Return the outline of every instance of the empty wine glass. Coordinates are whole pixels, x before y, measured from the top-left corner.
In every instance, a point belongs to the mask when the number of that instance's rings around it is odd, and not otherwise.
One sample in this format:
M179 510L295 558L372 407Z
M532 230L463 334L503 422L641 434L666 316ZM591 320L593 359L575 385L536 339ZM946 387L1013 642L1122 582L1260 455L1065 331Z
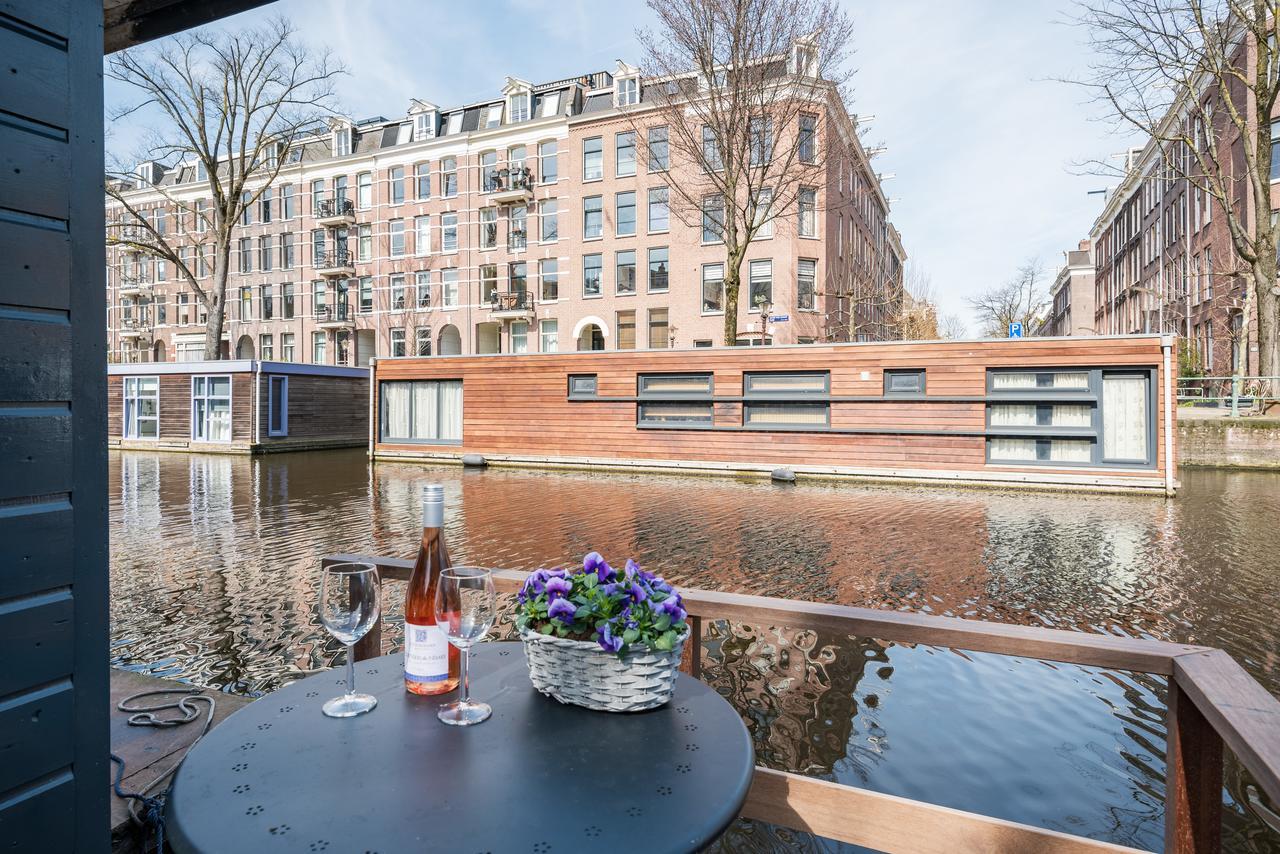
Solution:
M492 711L489 705L471 700L469 693L468 665L470 647L484 637L495 620L495 589L490 571L484 568L455 566L443 570L438 578L434 610L437 624L450 642L461 651L461 692L458 700L441 707L437 713L440 720L447 724L464 726L480 723L488 718Z
M354 646L375 624L380 614L380 577L375 565L369 563L352 562L331 564L323 567L318 610L324 628L347 647L347 693L326 702L322 709L325 715L333 717L352 717L373 709L378 703L373 695L355 693L354 676Z

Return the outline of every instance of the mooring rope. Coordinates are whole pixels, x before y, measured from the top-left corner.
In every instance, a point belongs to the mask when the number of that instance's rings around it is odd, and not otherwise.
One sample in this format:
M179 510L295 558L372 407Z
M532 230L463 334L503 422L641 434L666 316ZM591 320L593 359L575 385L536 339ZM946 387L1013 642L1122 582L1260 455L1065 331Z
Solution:
M213 697L202 694L200 688L168 688L137 693L123 699L117 705L117 710L130 714L128 725L167 728L185 725L197 720L201 713L194 703L198 701L207 704L204 722L196 736L173 764L139 792L124 792L121 787L126 765L122 758L113 753L109 757L117 766L112 785L115 796L128 801L131 820L140 827L144 835L144 844L149 831L154 833L156 853L161 854L164 850L164 806L168 791L168 782L189 751L210 730L217 703ZM136 706L129 705L142 698L161 695L183 695L175 701ZM154 713L173 709L180 710L182 717L160 718ZM163 786L163 790L153 796L152 792Z

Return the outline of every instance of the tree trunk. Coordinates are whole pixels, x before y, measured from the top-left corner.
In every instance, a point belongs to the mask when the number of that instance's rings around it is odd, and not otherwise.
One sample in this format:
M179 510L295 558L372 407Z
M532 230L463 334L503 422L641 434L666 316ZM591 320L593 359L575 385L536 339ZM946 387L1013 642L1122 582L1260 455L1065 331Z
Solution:
M735 346L737 341L737 318L740 284L740 271L738 267L727 263L724 278L724 325L723 329L725 346Z
M1259 376L1268 377L1280 376L1280 297L1276 296L1277 284L1275 268L1267 263L1267 258L1259 258L1253 269L1257 320L1258 358L1257 370ZM1246 317L1243 321L1245 326L1245 340L1241 342L1242 352L1242 369L1247 371L1249 346L1247 328L1250 319Z
M218 360L222 358L221 343L225 320L226 290L229 268L229 252L227 247L215 245L214 270L212 289L207 290L203 302L207 312L207 320L205 334L204 359L209 360Z

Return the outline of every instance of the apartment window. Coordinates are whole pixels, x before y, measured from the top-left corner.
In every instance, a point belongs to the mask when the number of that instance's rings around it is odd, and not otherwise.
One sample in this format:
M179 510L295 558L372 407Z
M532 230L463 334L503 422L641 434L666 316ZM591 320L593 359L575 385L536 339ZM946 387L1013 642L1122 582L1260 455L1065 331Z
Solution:
M372 261L372 225L368 224L360 224L357 230L357 257L359 261L364 262Z
M373 310L373 290L371 277L361 277L358 281L359 312L363 314L370 314Z
M456 157L447 157L441 159L441 175L442 193L445 198L449 198L456 197L458 189L457 184Z
M389 195L391 204L401 204L405 201L404 166L396 166L389 169Z
M479 271L480 279L480 296L481 302L491 302L497 290L497 266L493 264L480 265Z
M243 285L240 289L240 317L241 321L248 321L252 319L252 287Z
M510 97L510 122L514 123L526 121L529 117L530 107L529 102L531 96L526 92L512 94Z
M596 374L569 374L567 394L570 399L579 398L596 398L598 391L598 382Z
M704 170L717 171L723 168L720 149L713 129L709 126L702 126L702 149Z
M669 313L667 308L650 308L648 312L648 345L650 349L663 349L670 347L669 330Z
M245 237L239 239L239 273L248 273L252 272L252 242L251 238Z
M390 277L390 285L391 307L392 311L402 311L406 309L405 288L405 276L397 274Z
M312 339L312 362L315 364L326 364L326 333L322 331L313 332Z
M177 294L177 320L179 325L187 325L190 321L190 310L189 306L190 300L190 295L186 292Z
M583 239L589 239L602 237L603 229L602 196L590 196L583 199Z
M295 361L295 333L282 333L281 337L282 359L287 362L291 362Z
M262 192L259 198L259 205L260 209L259 218L262 223L270 223L272 220L272 208L273 192L271 188L266 188Z
M414 244L415 253L420 256L429 254L430 250L430 216L419 216L414 219Z
M441 248L443 252L456 252L458 247L458 226L457 228L458 216L456 213L446 213L441 215Z
M268 435L274 437L288 435L288 376L268 376Z
M508 266L508 293L514 293L523 294L527 292L527 263L523 262L511 262Z
M762 239L772 238L774 231L771 213L772 197L772 188L763 188L753 195L751 202L751 210L752 224L756 229L756 237Z
M717 243L723 241L724 202L723 197L719 195L710 195L703 198L702 205L702 243Z
M157 315L157 321L158 325L167 325L167 306L163 303L159 303L156 305Z
M480 162L481 170L481 185L485 193L500 189L500 184L498 180L498 156L496 151L486 151L481 154Z
M362 172L357 175L357 208L365 210L372 208L372 172Z
M630 236L636 233L636 195L634 191L629 191L616 194L616 235L621 236Z
M637 382L637 422L639 426L676 427L686 426L709 427L713 422L713 381L711 373L698 374L639 374Z
M453 308L458 306L459 299L458 286L458 270L454 268L448 268L441 271L441 290L442 306L446 308Z
M510 208L509 217L508 249L512 251L524 250L527 246L527 205L514 205Z
M816 260L799 259L797 269L797 310L812 311L816 310Z
M668 130L666 126L652 128L648 129L648 170L652 172L663 171L669 168L669 153Z
M293 233L283 233L279 236L281 269L290 270L295 266L294 237Z
M267 320L273 319L274 315L274 299L273 286L268 284L261 286L260 291L261 313L262 319Z
M269 334L259 334L259 359L266 361L274 360L274 342L273 335Z
M545 353L558 352L558 321L554 319L541 320L539 329L540 333L540 351Z
M285 319L291 319L295 317L295 285L292 283L286 283L282 285L282 317Z
M616 91L617 105L622 106L633 105L639 103L639 86L638 79L633 77L618 80L616 86Z
M603 156L602 151L603 137L595 137L584 140L583 145L583 181L603 179Z
M403 219L394 219L389 221L389 239L390 253L391 257L399 257L405 255L405 224Z
M431 296L430 271L417 271L415 275L416 305L418 309L424 309L430 307Z
M898 395L910 395L921 396L925 394L926 388L926 369L885 369L884 374L884 392L885 396Z
M647 220L649 233L665 232L669 230L669 189L665 187L648 189Z
M773 148L772 118L757 116L748 119L748 129L750 152L750 166L761 166L771 161Z
M616 134L616 154L615 173L617 177L632 176L636 174L636 142L634 130Z
M192 381L192 441L229 442L231 438L231 376L193 376Z
M510 328L511 348L512 353L528 353L528 322L524 321L517 321L512 323Z
M312 263L314 267L321 267L324 261L326 250L326 233L324 229L314 229L311 231L312 253Z
M430 199L431 195L430 162L422 162L414 165L415 183L415 194L417 199L421 201Z
M390 355L393 357L403 357L407 355L406 347L405 328L392 328L390 331Z
M553 242L558 240L558 226L559 222L558 203L557 199L545 199L540 204L540 241L545 242Z
M251 191L242 191L240 199L241 209L240 224L246 226L252 224Z
M432 342L431 327L417 327L415 330L415 354L418 356L430 356L432 352Z
M817 116L810 114L801 114L799 120L799 158L802 163L811 164L816 163L817 157L817 141L816 137L817 123Z
M648 293L657 293L666 292L669 287L669 249L665 247L656 247L648 249L647 288Z
M495 207L488 207L480 210L479 214L480 226L480 249L490 249L496 247L498 227L497 222L498 212Z
M792 373L772 372L752 372L744 374L744 388L743 425L749 427L776 429L826 429L829 425L829 411L830 373L825 371Z
M167 265L164 259L157 258L155 264L155 268L156 272L155 279L158 282L167 281Z
M463 398L463 380L433 380L429 381L394 381L381 383L382 418L382 441L448 443L460 443L462 438Z
M263 236L259 238L259 257L260 269L263 273L272 271L274 267L273 248L273 241L271 236Z
M499 127L502 123L503 105L499 103L490 105L486 110L484 127L489 128Z
M588 254L583 257L583 297L595 297L601 295L602 254Z
M749 272L749 311L760 311L760 307L764 302L773 303L772 284L772 262L768 260L750 261Z
M195 204L195 233L202 234L207 231L208 221L206 211L208 202L204 199L198 199ZM286 200L286 204L291 204L292 198L292 185L285 187L287 193Z
M326 193L325 187L325 183L323 179L316 179L311 182L312 209L314 214L318 215Z
M632 310L616 312L615 322L616 334L616 349L636 349L636 312Z
M323 313L327 303L327 289L324 281L314 281L312 284L313 308L313 313L318 316Z
M799 235L803 237L816 237L816 191L811 188L801 188L798 194L798 227Z
M722 313L724 309L724 297L723 264L707 264L702 267L702 314Z
M636 293L636 254L634 250L616 252L616 293L621 295Z
M539 159L540 179L543 184L555 183L558 179L558 143L554 141L546 141L539 144Z
M123 385L123 437L131 439L158 439L159 376L150 377L125 377Z
M539 275L541 283L541 300L546 301L553 301L558 299L558 259L541 259L539 263Z
M337 157L343 157L351 154L352 146L352 128L348 127L341 127L334 131L333 136L333 141L334 155Z

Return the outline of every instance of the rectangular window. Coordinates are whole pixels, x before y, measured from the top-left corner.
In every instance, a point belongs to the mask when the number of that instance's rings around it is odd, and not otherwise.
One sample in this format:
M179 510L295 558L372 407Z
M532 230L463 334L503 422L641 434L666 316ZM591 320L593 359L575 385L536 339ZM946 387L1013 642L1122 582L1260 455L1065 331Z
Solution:
M1271 156L1270 179L1272 182L1280 180L1280 120L1276 120L1271 123Z
M669 330L669 313L667 308L650 308L648 312L648 345L650 349L665 349L670 347Z
M616 134L616 156L615 175L619 177L632 176L636 174L636 143L634 130Z
M762 239L773 238L773 225L771 208L772 204L772 188L763 188L754 195L751 201L751 210L752 224L756 231L755 237Z
M231 376L193 376L192 381L192 441L229 442L232 436L231 425Z
M884 392L885 396L894 395L924 395L926 390L926 371L922 369L885 369L884 374Z
M480 298L482 302L493 302L497 289L497 266L492 264L480 265L479 271L480 279Z
M281 335L282 355L282 359L287 362L291 362L295 361L295 333L284 333Z
M457 182L456 161L456 157L446 157L441 159L441 183L442 195L446 198L456 197L458 190Z
M391 257L399 257L405 255L405 224L403 219L394 219L389 221L389 244Z
M270 361L274 359L274 344L273 335L269 334L259 334L259 359L266 361Z
M318 216L326 193L325 184L324 179L316 179L311 182L311 186L312 206L313 214Z
M389 174L389 196L391 204L401 204L405 201L404 168L403 166L390 167Z
M432 352L431 339L431 327L417 327L415 330L415 352L417 356L430 356Z
M373 298L372 277L360 277L358 284L359 311L363 314L370 314L373 310Z
M281 261L281 269L287 270L291 269L295 266L294 237L293 233L283 233L279 236Z
M616 313L616 349L636 349L636 313L633 309L627 311L620 311Z
M817 141L816 137L817 123L817 116L810 114L801 114L799 121L799 158L802 163L809 164L817 163Z
M630 236L636 233L636 195L633 190L616 194L616 235L621 236Z
M430 250L430 216L423 216L414 217L414 249L416 254L420 256L429 254Z
M663 171L669 168L669 155L668 130L666 126L652 128L648 129L648 168L649 172Z
M1148 443L1149 423L1148 400L1148 375L1104 372L1102 378L1102 451L1104 461L1147 463L1149 455Z
M248 321L253 319L252 311L253 299L251 286L242 286L240 290L240 317L241 321Z
M431 195L430 163L426 162L422 162L414 165L415 183L415 192L416 198L420 201L429 199Z
M259 269L263 272L271 272L274 268L273 245L273 241L271 236L263 236L259 238Z
M678 427L683 426L710 426L713 422L713 404L712 400L713 382L711 374L640 374L638 380L637 423L642 426Z
M519 251L527 248L527 226L528 210L526 205L512 205L509 210L508 247L509 251Z
M239 273L248 273L252 272L252 242L251 238L245 237L239 239Z
M583 145L583 181L598 180L603 178L603 156L602 151L603 137L595 137L584 140Z
M357 230L357 260L364 262L372 261L372 224L360 224Z
M368 172L362 172L357 175L357 207L362 210L366 210L372 208L372 173Z
M326 333L322 331L313 332L312 362L315 364L327 364L326 360L327 356L326 351Z
M703 266L702 273L702 314L715 314L722 313L724 309L724 297L723 264L708 264Z
M669 287L669 249L665 247L656 247L648 249L648 263L647 292L652 293L658 293L667 292Z
M583 257L583 297L595 297L601 295L602 261L603 256L599 254L588 254Z
M829 427L829 404L830 377L828 372L780 373L744 373L744 397L743 426L776 429L824 429Z
M540 116L545 118L557 115L559 111L560 98L561 94L559 91L552 91L541 96L539 104Z
M636 293L636 254L634 250L616 252L616 277L615 281L616 293L620 295Z
M294 186L291 184L287 184L281 187L281 217L286 220L294 218L296 212L294 200Z
M463 380L433 380L429 381L389 381L381 383L381 420L383 441L392 442L460 443L462 439L463 397Z
M393 357L403 357L407 355L406 350L405 328L392 328L390 331L390 355Z
M539 263L539 275L541 283L541 300L546 301L553 301L558 299L558 259L541 259Z
M569 374L568 379L568 395L569 399L580 398L595 398L597 394L597 374Z
M549 353L558 352L558 321L554 319L548 319L540 321L540 352Z
M442 306L446 308L457 307L459 302L458 283L458 270L454 268L448 268L441 271L441 288Z
M816 261L807 259L799 259L797 267L797 310L812 311L816 310Z
M130 439L158 439L159 379L156 375L150 377L125 377L123 385L123 437Z
M708 171L718 171L723 168L720 149L713 129L709 126L702 126L702 146L703 168Z
M558 145L556 141L546 141L539 144L539 166L541 183L546 184L555 183L558 179Z
M558 240L558 226L559 222L558 203L556 199L547 199L540 202L540 241L545 242L553 242Z
M288 435L288 376L268 376L268 435L274 437Z
M772 262L768 260L750 261L749 272L749 311L760 311L763 303L773 303L772 282Z
M441 248L443 252L456 252L458 247L458 226L457 228L458 216L456 213L446 213L441 215Z
M265 188L262 192L259 198L260 211L259 215L261 223L270 223L272 220L272 206L273 192L271 188Z
M803 237L816 237L816 190L809 188L801 188L798 195L798 227L799 235Z
M402 311L407 309L405 291L405 276L399 274L390 276L390 285L391 307L391 311Z
M702 207L702 243L717 243L723 241L724 204L724 198L719 195L709 195L703 198Z
M648 193L647 220L649 233L665 232L669 230L669 189L665 187L649 188Z
M250 201L252 195L250 191L242 191L240 199L241 208L240 224L246 226L252 224L252 209Z
M602 196L590 196L583 199L583 239L589 239L602 237L603 229Z
M312 283L313 301L313 313L318 316L324 313L327 305L327 289L324 281L316 281Z
M415 303L417 308L424 309L430 307L431 296L430 271L419 271L415 273Z
M491 249L496 247L498 228L497 224L498 212L496 207L487 207L480 210L479 215L480 235L479 244L481 249Z
M271 320L274 316L274 290L272 285L263 285L260 289L261 315L263 320Z
M772 118L755 116L748 119L748 130L750 149L750 166L762 166L771 160L773 149Z

